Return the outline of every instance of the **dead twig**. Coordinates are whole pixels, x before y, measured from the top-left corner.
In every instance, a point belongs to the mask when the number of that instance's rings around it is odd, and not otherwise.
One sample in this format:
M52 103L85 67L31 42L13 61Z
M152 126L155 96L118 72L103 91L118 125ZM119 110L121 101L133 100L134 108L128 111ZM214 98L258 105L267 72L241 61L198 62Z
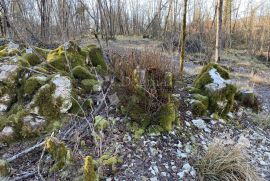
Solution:
M20 157L21 157L30 152L36 149L37 148L38 148L44 145L45 143L45 141L42 142L37 144L31 147L26 149L27 150L24 150L21 152L7 159L7 162L11 162L19 158Z

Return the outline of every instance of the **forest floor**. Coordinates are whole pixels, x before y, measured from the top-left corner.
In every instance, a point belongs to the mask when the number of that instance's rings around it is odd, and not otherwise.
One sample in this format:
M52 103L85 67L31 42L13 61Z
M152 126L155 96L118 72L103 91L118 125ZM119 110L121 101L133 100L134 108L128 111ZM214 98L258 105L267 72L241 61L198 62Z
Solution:
M257 168L261 176L266 180L270 180L270 119L269 115L270 105L270 68L258 60L249 56L243 51L230 50L225 52L220 64L227 66L231 71L232 79L239 88L254 90L262 104L262 111L257 114L248 109L241 109L237 112L232 114L230 122L221 119L217 120L213 120L208 117L199 118L192 116L190 109L189 103L191 99L189 94L185 91L185 87L192 85L193 80L200 71L203 66L197 62L194 54L188 54L185 65L185 75L183 83L175 88L174 93L179 100L180 104L181 125L175 127L173 131L167 134L147 134L136 140L127 127L129 120L115 112L116 108L112 107L109 113L109 117L116 120L104 134L102 147L113 152L122 158L122 163L117 165L114 169L109 168L105 170L106 180L148 180L152 181L163 180L196 180L197 174L195 167L195 162L206 152L208 145L214 141L220 141L230 144L241 144L250 157L250 161L253 166ZM42 148L38 148L33 151L21 157L14 162L11 162L13 177L9 180L40 180L37 168L38 163L41 159ZM137 39L123 38L120 40L110 41L108 48L121 53L127 48L142 50L156 49L160 51L160 42L143 39ZM68 142L78 160L82 158L90 153L97 152L93 147L92 139L89 139L89 135L85 135L79 138L73 136ZM18 143L0 149L0 155L4 158L8 158L44 139L40 138L29 141ZM62 173L48 174L49 163L42 163L41 174L48 180L55 180L65 178L64 180L73 180L75 173L69 172L68 178ZM179 58L177 54L171 55L167 54L175 65L176 71ZM73 119L68 123L67 128L76 121L79 127L82 122ZM80 164L74 166L73 172L77 172L83 164L81 160ZM87 148L79 144L76 139L84 140ZM33 175L25 179L20 177L29 174ZM43 160L48 160L45 154ZM269 124L266 126L267 119Z

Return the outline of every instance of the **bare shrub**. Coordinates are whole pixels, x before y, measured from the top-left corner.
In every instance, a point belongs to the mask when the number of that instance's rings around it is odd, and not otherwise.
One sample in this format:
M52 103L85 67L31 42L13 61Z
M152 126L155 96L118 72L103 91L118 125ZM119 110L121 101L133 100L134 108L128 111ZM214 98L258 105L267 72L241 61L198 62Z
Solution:
M197 167L199 174L199 181L218 181L222 180L227 181L258 181L262 180L257 174L255 169L250 166L249 164L247 155L243 151L242 147L239 146L225 145L219 142L210 145L207 152L197 163Z

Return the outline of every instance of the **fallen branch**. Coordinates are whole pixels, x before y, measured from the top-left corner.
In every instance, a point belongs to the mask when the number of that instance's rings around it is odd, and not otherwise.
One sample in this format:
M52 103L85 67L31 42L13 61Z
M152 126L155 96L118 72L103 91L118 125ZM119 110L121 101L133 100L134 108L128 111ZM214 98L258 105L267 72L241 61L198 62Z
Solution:
M17 177L14 178L9 181L19 181L32 177L37 173L35 172L31 172L29 173L25 173L24 175Z
M45 143L45 141L42 142L37 144L31 147L26 149L27 150L24 150L21 152L7 159L7 162L11 162L15 160L20 157L21 157L26 154L36 149L37 148L38 148L44 145Z

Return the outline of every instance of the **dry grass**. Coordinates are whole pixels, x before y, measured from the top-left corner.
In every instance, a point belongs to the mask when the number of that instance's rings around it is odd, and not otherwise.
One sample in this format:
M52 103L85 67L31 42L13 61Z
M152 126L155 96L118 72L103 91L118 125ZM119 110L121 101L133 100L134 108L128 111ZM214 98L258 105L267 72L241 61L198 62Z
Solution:
M251 113L250 115L252 120L254 124L261 128L266 129L270 129L270 115L269 113L261 112L259 114Z
M268 79L265 78L261 76L256 74L252 74L251 76L250 74L250 81L256 84L269 84L269 83Z
M197 162L197 167L199 175L199 180L202 181L259 181L263 180L257 175L256 170L249 165L248 159L247 155L243 152L241 147L237 146L231 146L225 145L221 143L215 143L210 145L208 150L204 157Z

